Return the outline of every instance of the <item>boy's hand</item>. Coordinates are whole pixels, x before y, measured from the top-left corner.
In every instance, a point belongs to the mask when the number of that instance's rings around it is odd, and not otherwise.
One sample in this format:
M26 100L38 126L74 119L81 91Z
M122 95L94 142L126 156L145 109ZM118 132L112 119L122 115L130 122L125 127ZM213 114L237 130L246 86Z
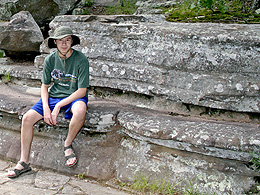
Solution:
M51 114L51 111L48 107L48 109L44 109L44 122L52 126L53 124L54 126L52 116Z
M57 124L57 118L60 111L60 108L58 104L57 103L53 110L51 114L52 120L52 124L55 125Z

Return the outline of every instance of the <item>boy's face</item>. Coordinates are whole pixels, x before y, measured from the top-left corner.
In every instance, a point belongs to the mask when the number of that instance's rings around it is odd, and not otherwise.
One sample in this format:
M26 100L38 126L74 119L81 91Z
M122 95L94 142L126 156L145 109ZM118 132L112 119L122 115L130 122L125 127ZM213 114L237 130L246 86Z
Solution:
M68 37L63 37L65 38L55 40L55 42L57 46L57 47L62 54L66 55L66 53L70 50L72 43L72 37L70 36L66 36Z

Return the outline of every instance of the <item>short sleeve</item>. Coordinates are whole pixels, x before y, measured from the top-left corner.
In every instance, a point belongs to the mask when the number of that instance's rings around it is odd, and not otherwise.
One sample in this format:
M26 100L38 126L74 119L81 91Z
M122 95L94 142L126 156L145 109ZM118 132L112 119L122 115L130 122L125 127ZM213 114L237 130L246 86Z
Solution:
M42 76L41 82L44 84L49 85L51 82L51 69L50 65L51 65L50 61L50 57L48 56L47 56L44 61L43 75Z
M87 58L87 57L84 56L84 57L81 61L79 65L78 80L78 88L88 88L89 86L89 62Z

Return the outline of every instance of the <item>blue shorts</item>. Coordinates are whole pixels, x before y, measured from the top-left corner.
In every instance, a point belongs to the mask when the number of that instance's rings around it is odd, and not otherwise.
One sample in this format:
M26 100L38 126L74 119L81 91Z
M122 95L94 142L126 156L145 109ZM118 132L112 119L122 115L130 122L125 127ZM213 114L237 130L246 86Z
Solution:
M75 102L79 101L83 101L86 105L87 107L88 99L87 97L82 97L84 98L80 98L75 100L69 104L61 108L63 110L65 110L65 119L71 119L72 117L71 107L72 107ZM43 111L42 99L40 99L31 109L35 110L37 112L43 116L44 116ZM57 103L64 99L65 98L53 98L49 97L49 103L48 101L50 109L52 112L54 108Z

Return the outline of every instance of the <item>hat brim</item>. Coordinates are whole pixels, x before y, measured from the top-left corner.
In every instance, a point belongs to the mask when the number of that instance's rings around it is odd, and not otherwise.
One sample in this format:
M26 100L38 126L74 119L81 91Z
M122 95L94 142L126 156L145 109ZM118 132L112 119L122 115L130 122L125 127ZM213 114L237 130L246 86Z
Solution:
M68 36L71 36L73 41L71 47L73 47L75 45L80 44L80 38L76 35L66 34L68 35L64 35L56 37L49 37L47 43L49 48L57 48L57 46L54 41L54 40L61 39Z

